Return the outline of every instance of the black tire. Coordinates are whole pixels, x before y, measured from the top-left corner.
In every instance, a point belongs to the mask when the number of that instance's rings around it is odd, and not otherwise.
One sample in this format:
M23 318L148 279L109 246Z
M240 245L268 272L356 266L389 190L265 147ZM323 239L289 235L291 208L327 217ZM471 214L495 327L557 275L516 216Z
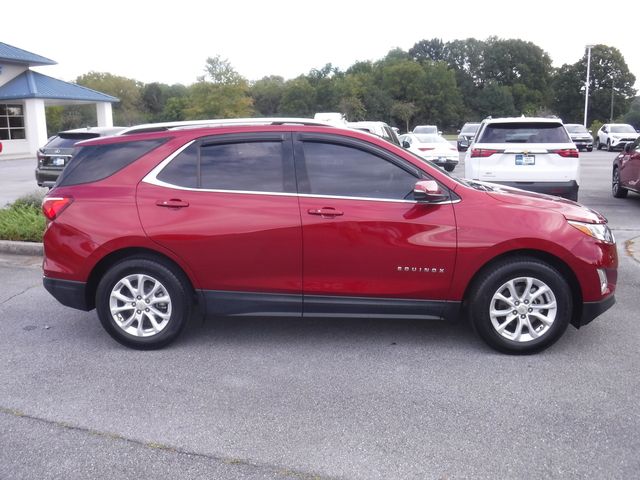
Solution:
M595 145L597 150L601 150L602 146L600 142L599 141L599 137L597 137L595 141Z
M444 168L447 172L451 172L455 169L455 165L445 165Z
M610 139L608 139L607 142L607 151L612 153L613 149L611 145Z
M570 322L572 311L572 296L570 287L561 274L552 266L535 258L523 257L516 257L499 262L484 272L476 279L468 297L468 314L473 327L482 339L491 347L501 352L511 354L529 354L541 351L556 342L563 334ZM510 281L514 281L516 295L522 294L521 297L509 295L518 300L508 304L497 298L500 292L506 292L505 285ZM525 292L533 293L543 285L549 287L548 291L537 297L532 296L530 302ZM491 317L490 312L492 306L505 312L504 322L500 324L502 316ZM529 277L534 283L527 289L519 290ZM556 310L539 308L543 305L551 304L554 299ZM533 312L538 310L549 324L543 323ZM503 326L503 333L498 333L498 328ZM532 325L533 333L527 326ZM513 315L512 321L507 319ZM494 322L499 325L494 328ZM549 313L547 318L544 312ZM540 301L549 303L541 304ZM550 319L553 312L554 318Z
M593 146L589 147L587 147L587 150L588 152L592 152L593 150Z
M124 260L112 266L104 275L97 286L96 297L96 308L102 327L119 343L132 348L144 350L155 349L165 346L177 338L191 314L193 299L192 290L181 271L169 264L153 258L143 257L137 257ZM135 301L130 304L111 296L117 288L120 295ZM125 309L118 317L118 322L111 310L112 307ZM122 282L130 276L129 283L134 289L133 291ZM147 290L157 285L157 291L154 295ZM134 290L142 294L136 298ZM144 296L146 290L148 295L147 301ZM125 327L128 322L132 322L129 327ZM155 334L149 330L158 330ZM136 333L131 333L135 326ZM140 286L139 278L143 279ZM168 297L168 301L162 301Z
M620 185L620 180L619 171L618 167L614 167L612 175L612 193L613 197L618 198L627 198L628 190Z

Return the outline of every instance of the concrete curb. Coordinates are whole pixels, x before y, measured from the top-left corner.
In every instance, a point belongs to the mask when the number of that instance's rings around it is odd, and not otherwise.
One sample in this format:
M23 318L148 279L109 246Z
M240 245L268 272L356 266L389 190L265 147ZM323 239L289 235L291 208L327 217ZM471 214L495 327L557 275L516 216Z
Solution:
M0 253L20 255L31 256L43 256L43 243L30 242L16 241L0 240Z

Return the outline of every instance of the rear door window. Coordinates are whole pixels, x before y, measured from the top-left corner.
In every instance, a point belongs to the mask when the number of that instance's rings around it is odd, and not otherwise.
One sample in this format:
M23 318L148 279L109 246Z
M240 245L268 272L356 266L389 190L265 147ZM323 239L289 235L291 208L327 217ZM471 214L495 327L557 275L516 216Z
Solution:
M296 192L291 149L290 135L277 134L273 135L244 136L244 138L220 138L195 142L186 148L167 164L157 176L157 180L163 183L185 188L195 188L213 190L276 193L292 193Z

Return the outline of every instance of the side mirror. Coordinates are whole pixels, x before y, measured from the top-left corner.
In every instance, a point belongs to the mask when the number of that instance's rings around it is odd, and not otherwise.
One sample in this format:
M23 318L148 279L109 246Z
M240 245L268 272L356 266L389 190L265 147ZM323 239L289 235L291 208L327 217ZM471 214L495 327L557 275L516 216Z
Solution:
M406 149L410 148L411 145L410 144L407 140L403 140L402 143L402 147Z
M624 152L626 153L630 153L632 149L632 143L626 143L624 148Z
M428 203L445 201L449 198L448 194L442 191L436 181L432 180L420 180L415 184L413 192L415 201Z
M593 134L592 130L588 130L589 135L590 134Z
M443 132L439 130L438 131L438 135L442 135Z
M457 133L460 134L461 130L459 129L458 128Z

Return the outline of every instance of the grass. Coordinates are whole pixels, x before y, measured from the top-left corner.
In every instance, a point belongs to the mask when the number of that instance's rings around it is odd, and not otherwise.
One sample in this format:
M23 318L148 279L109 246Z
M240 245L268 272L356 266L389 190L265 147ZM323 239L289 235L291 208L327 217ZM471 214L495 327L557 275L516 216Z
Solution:
M0 209L0 240L24 241L33 242L41 242L46 224L46 220L41 210L42 194L36 193L24 196L20 198L13 203L4 208Z

